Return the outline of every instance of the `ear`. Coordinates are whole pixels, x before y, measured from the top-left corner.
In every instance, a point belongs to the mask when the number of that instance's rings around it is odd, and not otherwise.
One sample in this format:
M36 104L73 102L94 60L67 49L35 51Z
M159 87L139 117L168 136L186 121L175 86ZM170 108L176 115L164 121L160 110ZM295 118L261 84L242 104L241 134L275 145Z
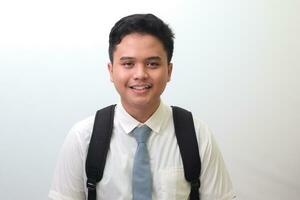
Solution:
M168 83L171 79L172 72L173 66L173 65L174 64L170 63L168 65Z
M109 72L110 77L110 81L113 82L113 64L112 63L108 63L107 68Z

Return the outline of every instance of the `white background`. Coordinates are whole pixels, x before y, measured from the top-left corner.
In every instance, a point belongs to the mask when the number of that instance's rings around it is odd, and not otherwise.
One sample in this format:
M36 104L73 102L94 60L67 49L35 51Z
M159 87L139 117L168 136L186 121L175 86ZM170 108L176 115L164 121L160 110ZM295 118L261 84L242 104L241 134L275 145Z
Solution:
M192 110L194 114L208 123L212 129L222 151L238 197L242 200L296 200L300 198L300 139L299 132L300 94L298 77L300 72L300 0L214 0L126 1L100 1L56 0L49 1L35 0L11 0L0 2L0 170L0 199L18 200L23 199L37 200L46 199L50 185L57 156L65 136L74 123L94 113L97 109L118 101L118 96L109 80L106 68L107 63L108 33L115 22L121 17L134 13L152 12L170 24L176 33L173 77L163 97L166 102Z

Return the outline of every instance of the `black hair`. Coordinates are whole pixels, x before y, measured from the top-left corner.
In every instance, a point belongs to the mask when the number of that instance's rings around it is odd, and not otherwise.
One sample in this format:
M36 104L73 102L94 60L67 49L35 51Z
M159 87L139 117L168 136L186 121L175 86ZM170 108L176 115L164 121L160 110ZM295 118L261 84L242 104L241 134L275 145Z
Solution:
M159 39L163 45L167 55L168 63L170 63L173 54L174 44L174 34L170 27L166 24L159 18L152 14L134 14L122 18L113 26L109 35L109 57L111 62L113 62L113 54L117 46L125 36L134 33L149 34Z

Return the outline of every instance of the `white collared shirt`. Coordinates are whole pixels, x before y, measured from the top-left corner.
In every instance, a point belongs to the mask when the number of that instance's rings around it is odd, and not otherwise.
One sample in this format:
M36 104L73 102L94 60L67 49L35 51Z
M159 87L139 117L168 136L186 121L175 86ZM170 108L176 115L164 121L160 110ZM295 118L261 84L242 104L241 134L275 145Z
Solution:
M183 166L181 157L175 134L171 107L161 102L160 106L152 116L144 123L152 129L151 134L147 142L147 146L150 154L150 162L153 179L153 185L152 200L183 200L187 199L190 191L189 183L185 180ZM115 109L114 125L112 137L102 180L97 185L97 198L103 200L132 200L132 170L134 155L136 150L137 144L131 132L135 127L141 124L126 112L120 102ZM66 138L59 157L54 175L52 186L49 193L49 198L55 200L85 200L87 195L85 167L86 156L94 122L94 115L76 124L70 131ZM201 121L194 118L194 120L202 166L201 177L201 189L200 187L201 200L229 200L234 198L232 185L221 154L211 133L207 125Z

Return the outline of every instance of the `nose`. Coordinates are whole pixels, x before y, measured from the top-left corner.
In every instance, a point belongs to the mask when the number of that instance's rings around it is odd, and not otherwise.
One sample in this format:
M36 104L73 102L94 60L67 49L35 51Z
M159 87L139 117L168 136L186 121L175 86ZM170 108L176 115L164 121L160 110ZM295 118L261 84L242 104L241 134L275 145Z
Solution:
M134 75L134 79L137 80L143 80L148 78L148 74L146 66L143 64L138 64L135 69Z

